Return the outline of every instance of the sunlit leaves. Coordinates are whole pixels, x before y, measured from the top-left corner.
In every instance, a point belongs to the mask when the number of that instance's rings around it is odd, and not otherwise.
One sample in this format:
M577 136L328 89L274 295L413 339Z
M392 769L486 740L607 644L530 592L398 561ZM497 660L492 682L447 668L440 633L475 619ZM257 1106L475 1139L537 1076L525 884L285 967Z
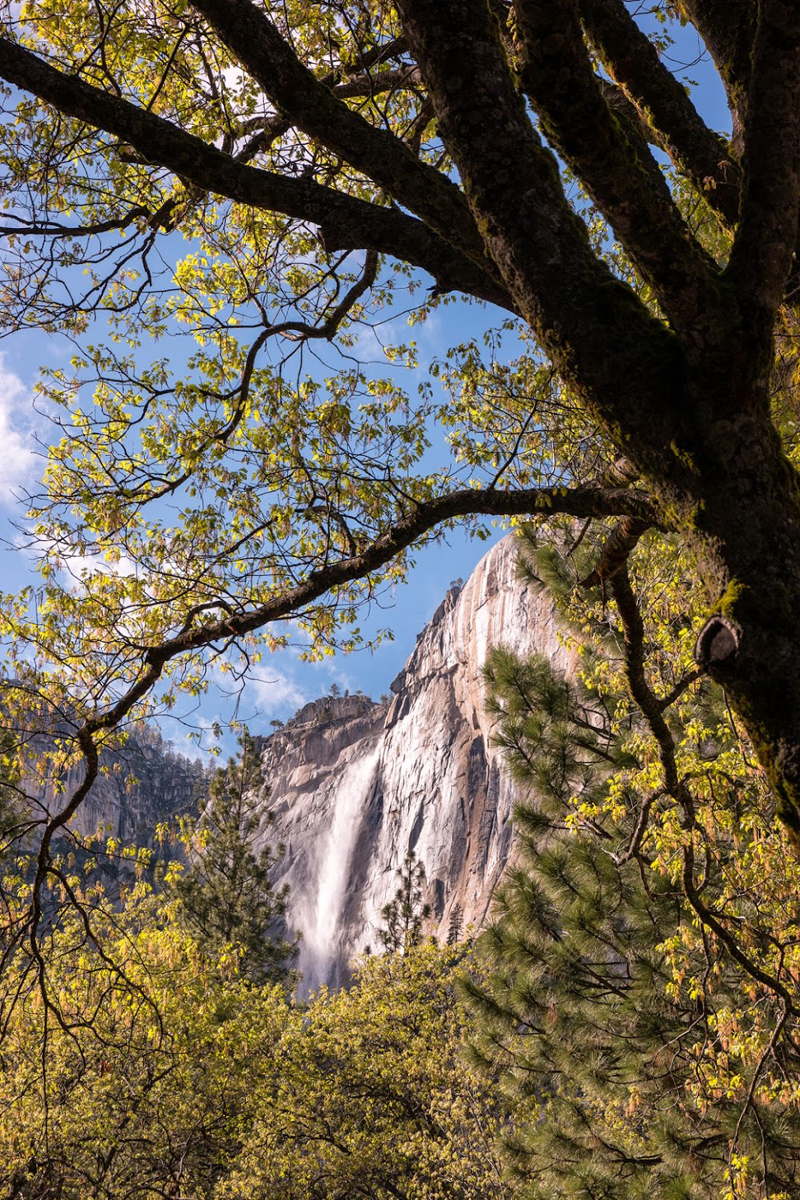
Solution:
M510 1139L510 1156L536 1197L583 1195L729 1197L751 1200L785 1194L796 1160L798 1077L796 1049L800 870L787 838L776 828L767 781L721 692L695 672L692 645L703 616L689 562L671 540L651 533L629 561L644 622L645 681L668 720L676 771L691 800L668 783L662 747L628 687L625 633L615 604L599 590L579 586L598 552L593 533L550 524L546 532L523 543L527 576L553 595L571 653L569 678L562 677L542 655L525 660L499 648L490 655L488 677L499 742L524 793L516 813L521 856L502 887L484 947L495 968L490 988L472 997L482 1028L482 1052L523 1095L532 1079L548 1101L541 1121Z

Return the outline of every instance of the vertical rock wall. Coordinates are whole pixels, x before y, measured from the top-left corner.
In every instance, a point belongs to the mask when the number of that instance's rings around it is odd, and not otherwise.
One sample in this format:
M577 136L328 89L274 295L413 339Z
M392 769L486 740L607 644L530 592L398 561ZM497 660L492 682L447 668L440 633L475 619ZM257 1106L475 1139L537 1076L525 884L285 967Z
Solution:
M397 885L396 871L411 848L425 867L432 931L444 939L457 911L462 928L484 922L493 890L510 856L513 789L491 740L491 725L485 711L481 671L490 645L505 644L520 652L540 651L565 665L565 652L559 644L551 604L518 581L514 537L507 537L487 554L463 588L451 590L421 635L405 667L392 686L393 699L387 707L356 696L313 702L264 744L264 766L272 790L268 803L276 818L271 837L287 846L279 873L290 885L289 924L303 933L300 965L307 987L342 981L352 958L375 944L382 907L393 898Z
M566 666L550 604L518 580L514 537L508 536L486 555L464 587L451 589L420 637L405 667L393 684L388 705L361 696L327 697L308 704L273 735L260 741L269 793L264 801L275 817L268 839L286 846L275 881L290 883L288 928L302 933L300 963L306 992L322 983L341 984L354 957L376 946L382 907L396 895L398 869L411 848L425 868L426 898L431 907L430 931L444 940L452 924L480 926L511 851L513 788L492 745L481 673L489 646L502 643L520 652L540 651ZM137 729L123 752L106 760L107 769L79 813L75 827L86 834L103 827L126 843L148 844L157 823L193 809L209 778L203 768L174 754L154 730ZM53 801L53 788L41 780L38 802L47 809Z

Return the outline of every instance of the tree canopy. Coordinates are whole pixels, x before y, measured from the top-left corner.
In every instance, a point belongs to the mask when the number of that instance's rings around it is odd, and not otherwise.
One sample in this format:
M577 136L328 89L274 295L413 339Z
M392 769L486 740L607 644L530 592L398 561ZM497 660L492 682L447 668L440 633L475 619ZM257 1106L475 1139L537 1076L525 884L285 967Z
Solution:
M175 684L198 690L211 663L235 648L247 658L285 640L288 620L306 629L314 653L359 642L359 607L402 576L412 551L457 521L566 515L586 521L596 560L583 582L628 603L619 572L644 535L684 547L684 584L703 598L691 611L696 666L722 685L768 776L780 818L800 835L800 533L794 365L800 138L800 13L791 0L689 0L655 4L645 24L620 0L413 0L270 5L241 0L4 4L0 57L4 126L2 158L3 324L8 333L32 326L73 340L74 360L44 369L40 401L62 427L25 530L40 553L43 585L5 603L4 630L11 647L4 690L14 729L51 740L54 774L73 780L39 824L29 934L41 919L40 893L51 872L53 843L92 787L103 742ZM496 315L485 341L469 337L435 362L421 363L409 335L390 334L386 372L369 367L370 327L410 306L416 322L460 296ZM724 83L733 136L707 128L665 54L672 21L691 24ZM649 731L668 795L680 806L686 782L668 770L656 724ZM416 395L404 382L401 366L428 370Z
M14 1200L174 1197L310 1200L370 1198L509 1200L518 1190L505 1180L497 1134L509 1108L491 1085L465 1063L461 1050L467 1017L456 1001L455 984L464 950L442 950L431 944L365 962L349 992L321 993L304 1006L292 1002L282 987L258 988L239 974L237 953L203 946L141 885L131 891L122 911L102 901L94 921L104 946L85 944L76 914L43 949L51 965L51 993L63 1020L50 1027L40 990L15 967L21 998L4 1024L3 1100L0 1106L0 1187Z

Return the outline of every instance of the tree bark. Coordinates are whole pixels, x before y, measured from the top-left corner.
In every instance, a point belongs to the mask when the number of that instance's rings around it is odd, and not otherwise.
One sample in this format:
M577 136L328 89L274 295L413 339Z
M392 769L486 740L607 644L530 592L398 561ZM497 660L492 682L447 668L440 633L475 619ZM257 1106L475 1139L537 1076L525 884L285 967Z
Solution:
M721 276L704 278L698 304L687 306L681 340L669 336L593 265L579 231L554 190L554 169L522 109L497 31L480 0L399 0L399 11L485 242L518 306L567 379L584 398L649 485L663 525L681 532L694 553L712 612L718 612L740 630L733 653L707 663L741 715L778 796L782 818L800 840L800 675L794 662L800 642L800 485L768 416L774 318L790 271L797 234L800 154L800 15L794 5L764 4L755 45L747 117L741 214L728 268ZM519 5L541 23L551 11L550 46L555 40L556 4ZM686 280L671 284L672 301L680 307ZM785 127L776 145L774 123L781 118ZM553 115L561 131L566 121Z

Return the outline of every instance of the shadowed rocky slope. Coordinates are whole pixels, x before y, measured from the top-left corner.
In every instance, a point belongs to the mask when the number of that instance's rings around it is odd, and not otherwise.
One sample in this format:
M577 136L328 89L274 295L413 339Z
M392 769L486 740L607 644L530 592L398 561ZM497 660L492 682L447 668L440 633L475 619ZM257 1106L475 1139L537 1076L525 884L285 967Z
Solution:
M120 750L101 754L101 773L69 826L82 835L112 836L126 846L152 846L157 826L164 822L175 827L179 817L197 811L197 803L207 790L209 770L200 763L179 755L155 728L140 725L131 730L125 746ZM75 769L59 779L57 787L51 778L32 777L26 780L26 788L36 809L50 815L58 811L67 795L82 782L83 769Z

